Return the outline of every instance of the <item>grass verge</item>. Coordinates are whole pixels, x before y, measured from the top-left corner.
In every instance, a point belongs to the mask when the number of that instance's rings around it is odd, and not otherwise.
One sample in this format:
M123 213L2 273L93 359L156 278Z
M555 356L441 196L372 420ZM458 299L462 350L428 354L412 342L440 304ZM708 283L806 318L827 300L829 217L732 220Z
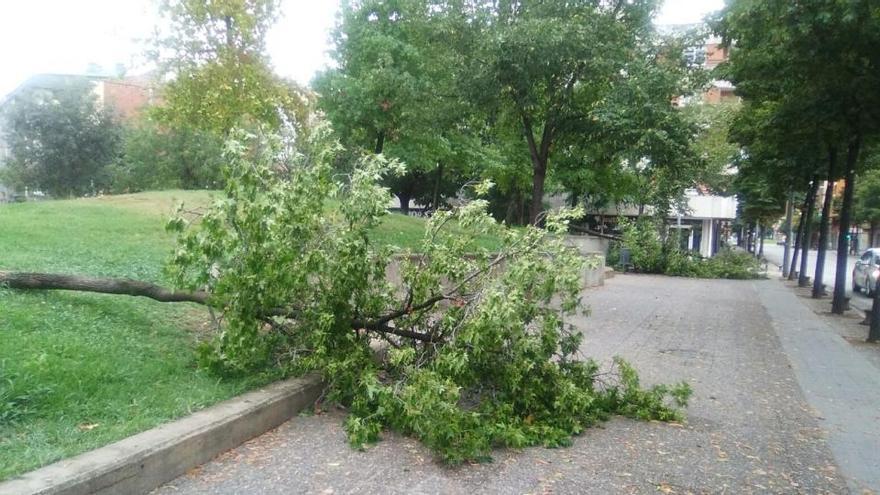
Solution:
M278 377L265 375L236 380L220 380L196 367L193 350L208 320L205 308L190 304L165 304L142 298L57 291L27 292L0 289L0 480L117 440L210 405ZM0 270L53 272L129 278L167 284L161 269L173 245L173 238L163 230L165 221L179 200L194 208L209 204L213 193L202 191L165 191L84 199L0 205ZM381 242L404 248L417 246L424 232L424 220L390 214L375 234ZM480 243L491 249L498 241L487 237Z

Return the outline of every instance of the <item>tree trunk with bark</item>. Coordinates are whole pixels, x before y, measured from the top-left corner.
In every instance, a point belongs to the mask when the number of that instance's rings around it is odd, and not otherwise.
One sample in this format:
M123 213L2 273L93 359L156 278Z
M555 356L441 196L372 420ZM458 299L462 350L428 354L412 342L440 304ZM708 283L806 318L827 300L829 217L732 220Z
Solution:
M444 166L442 161L437 162L436 177L432 198L432 208L435 212L440 209L440 189L441 189Z
M867 340L870 343L880 342L880 290L875 290L873 294L872 310L871 311L869 333Z
M849 234L853 199L855 184L856 169L861 142L860 137L857 133L848 145L846 162L845 183L842 206L840 214L838 240L837 247L838 247L835 278L835 284L832 302L832 314L843 314L847 308L846 289L846 280L848 269L849 247Z
M553 125L549 122L545 123L539 143L536 141L531 120L524 112L522 118L523 128L530 154L533 170L532 191L529 215L529 223L538 226L541 222L541 215L543 211L543 199L544 187L548 166L549 152L553 136Z
M827 182L820 223L819 239L817 249L817 257L812 292L812 298L820 298L825 294L824 289L824 266L828 242L830 217L832 204L835 174L835 169L837 154L836 148L832 147L829 152L828 173Z
M161 302L191 302L205 305L209 304L209 294L201 291L191 292L180 292L171 290L155 284L128 279L98 278L71 275L27 272L16 272L0 271L0 285L13 289L32 290L66 290L146 297Z
M786 203L786 235L783 260L783 277L788 278L790 267L790 262L792 253L793 241L793 229L792 227L794 203L793 195L793 191L789 190L789 198Z
M409 215L410 209L410 204L411 198L408 194L404 193L397 193L396 196L398 197L400 205L400 212L404 215Z
M759 230L759 237L760 235L759 247L757 255L758 259L759 258L763 257L764 253L764 227L760 225Z
M808 199L809 194L807 194L807 198L800 209L800 216L795 239L791 262L789 267L787 280L794 280L796 277L797 269L801 245L803 241L804 227L804 223L807 206L806 202Z
M808 256L812 238L812 219L814 214L815 202L818 190L818 176L814 175L808 195L806 215L804 229L804 236L802 240L802 244L801 261L798 279L798 287L806 287L808 284L807 270L808 266Z
M385 137L385 130L380 130L377 135L376 142L374 150L375 154L380 154L383 152Z

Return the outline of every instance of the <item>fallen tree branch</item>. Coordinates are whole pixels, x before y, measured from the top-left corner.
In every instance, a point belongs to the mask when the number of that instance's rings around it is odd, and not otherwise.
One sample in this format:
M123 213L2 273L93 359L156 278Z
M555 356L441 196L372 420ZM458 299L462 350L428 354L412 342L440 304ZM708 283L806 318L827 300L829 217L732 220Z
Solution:
M0 285L14 289L47 290L66 290L147 297L160 302L190 302L207 305L210 294L202 291L188 292L180 292L171 290L155 284L128 279L104 278L97 278L72 275L29 272L16 272L0 271Z
M102 278L73 275L32 272L18 272L0 271L0 287L22 290L64 290L145 297L161 302L190 302L210 306L209 302L210 294L203 291L188 292L174 291L156 284L128 279ZM374 320L353 320L350 325L354 329L365 329L386 334L390 334L427 342L436 342L435 338L429 335L388 326L389 322L412 311L426 309L447 297L440 295L430 299L405 311L394 312ZM264 318L275 316L294 318L298 317L298 311L282 308L275 308L266 312Z
M613 235L601 233L587 228L575 225L569 225L569 228L574 231L591 235L601 238L609 240L621 242L622 238Z

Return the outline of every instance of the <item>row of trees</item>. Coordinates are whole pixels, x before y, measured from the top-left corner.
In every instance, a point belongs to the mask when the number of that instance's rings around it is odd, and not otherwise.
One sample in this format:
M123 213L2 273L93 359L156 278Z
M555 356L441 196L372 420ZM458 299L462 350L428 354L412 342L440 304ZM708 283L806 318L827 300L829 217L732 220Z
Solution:
M166 77L161 104L133 129L122 130L80 90L77 121L61 116L39 133L19 124L18 115L51 112L45 104L24 102L28 110L9 109L14 148L8 174L16 184L29 184L59 195L83 194L100 189L116 191L171 187L219 187L222 142L234 127L287 128L304 137L316 119L330 120L336 136L352 154L380 153L407 163L407 174L386 180L405 213L413 202L437 209L469 182L489 178L496 183L490 205L495 216L516 223L539 222L547 193L564 194L572 201L601 206L623 202L654 207L662 214L685 188L699 181L725 191L730 176L724 171L732 152L715 125L728 114L694 104L681 110L672 102L695 91L705 82L705 74L682 55L685 48L698 42L697 33L662 36L650 22L657 8L655 1L483 2L468 0L368 0L343 2L334 40L335 67L316 76L313 93L274 75L265 54L264 37L278 14L277 0L240 0L210 4L193 0L167 0L161 4L167 27L154 41L150 54ZM91 129L85 122L101 122L93 131L103 141L102 152L75 144L72 129ZM56 156L36 157L28 143L49 143L48 134L60 136L69 146L55 146ZM53 179L50 169L67 171Z
M721 69L724 76L735 83L744 103L732 126L731 137L744 148L738 159L737 191L742 202L742 217L753 224L766 224L781 214L786 200L793 197L802 202L801 218L812 218L814 203L822 203L819 242L812 296L820 297L824 291L823 270L835 180L845 179L839 220L837 272L832 311L841 314L845 308L847 238L852 220L854 193L857 175L872 147L876 146L880 121L880 56L874 48L880 40L880 6L868 0L817 0L799 3L734 0L727 5L714 26L731 49L730 62ZM798 242L801 251L800 283L805 286L808 242ZM802 221L798 239L809 239L811 222ZM818 185L823 179L829 182L824 198L816 198Z
M334 38L336 67L318 76L314 86L321 97L318 104L342 140L349 148L389 155L408 163L408 173L391 184L405 212L413 199L436 208L466 180L489 177L498 184L493 203L496 215L511 221L539 222L547 189L567 194L572 202L613 203L622 201L668 209L670 202L707 169L693 147L694 137L709 130L698 127L700 115L688 115L671 104L679 96L693 92L703 80L698 69L687 64L681 52L693 38L661 36L650 22L657 6L653 1L611 2L486 2L459 0L345 1Z

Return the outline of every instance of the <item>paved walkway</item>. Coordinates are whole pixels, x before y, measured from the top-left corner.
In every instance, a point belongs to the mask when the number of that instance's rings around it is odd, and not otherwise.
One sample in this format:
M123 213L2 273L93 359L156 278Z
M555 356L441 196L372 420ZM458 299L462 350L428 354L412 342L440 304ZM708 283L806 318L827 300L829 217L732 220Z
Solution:
M439 465L417 441L391 433L364 453L349 448L341 426L345 414L340 411L297 418L157 490L158 494L245 493L561 493L565 494L664 493L842 493L867 487L878 489L880 481L871 475L877 455L868 448L879 429L880 400L866 389L875 387L879 371L850 351L822 327L822 320L777 281L716 281L630 275L611 278L604 288L584 292L594 314L577 322L587 333L582 351L607 363L615 354L623 356L641 369L644 382L688 380L695 390L685 426L617 418L576 438L572 447L548 450L541 448L497 452L493 463L450 468Z
M808 402L819 412L822 428L827 432L830 448L854 492L869 488L880 488L880 369L859 353L824 321L802 305L793 291L779 283L757 285L759 293ZM880 345L874 350L880 353Z

